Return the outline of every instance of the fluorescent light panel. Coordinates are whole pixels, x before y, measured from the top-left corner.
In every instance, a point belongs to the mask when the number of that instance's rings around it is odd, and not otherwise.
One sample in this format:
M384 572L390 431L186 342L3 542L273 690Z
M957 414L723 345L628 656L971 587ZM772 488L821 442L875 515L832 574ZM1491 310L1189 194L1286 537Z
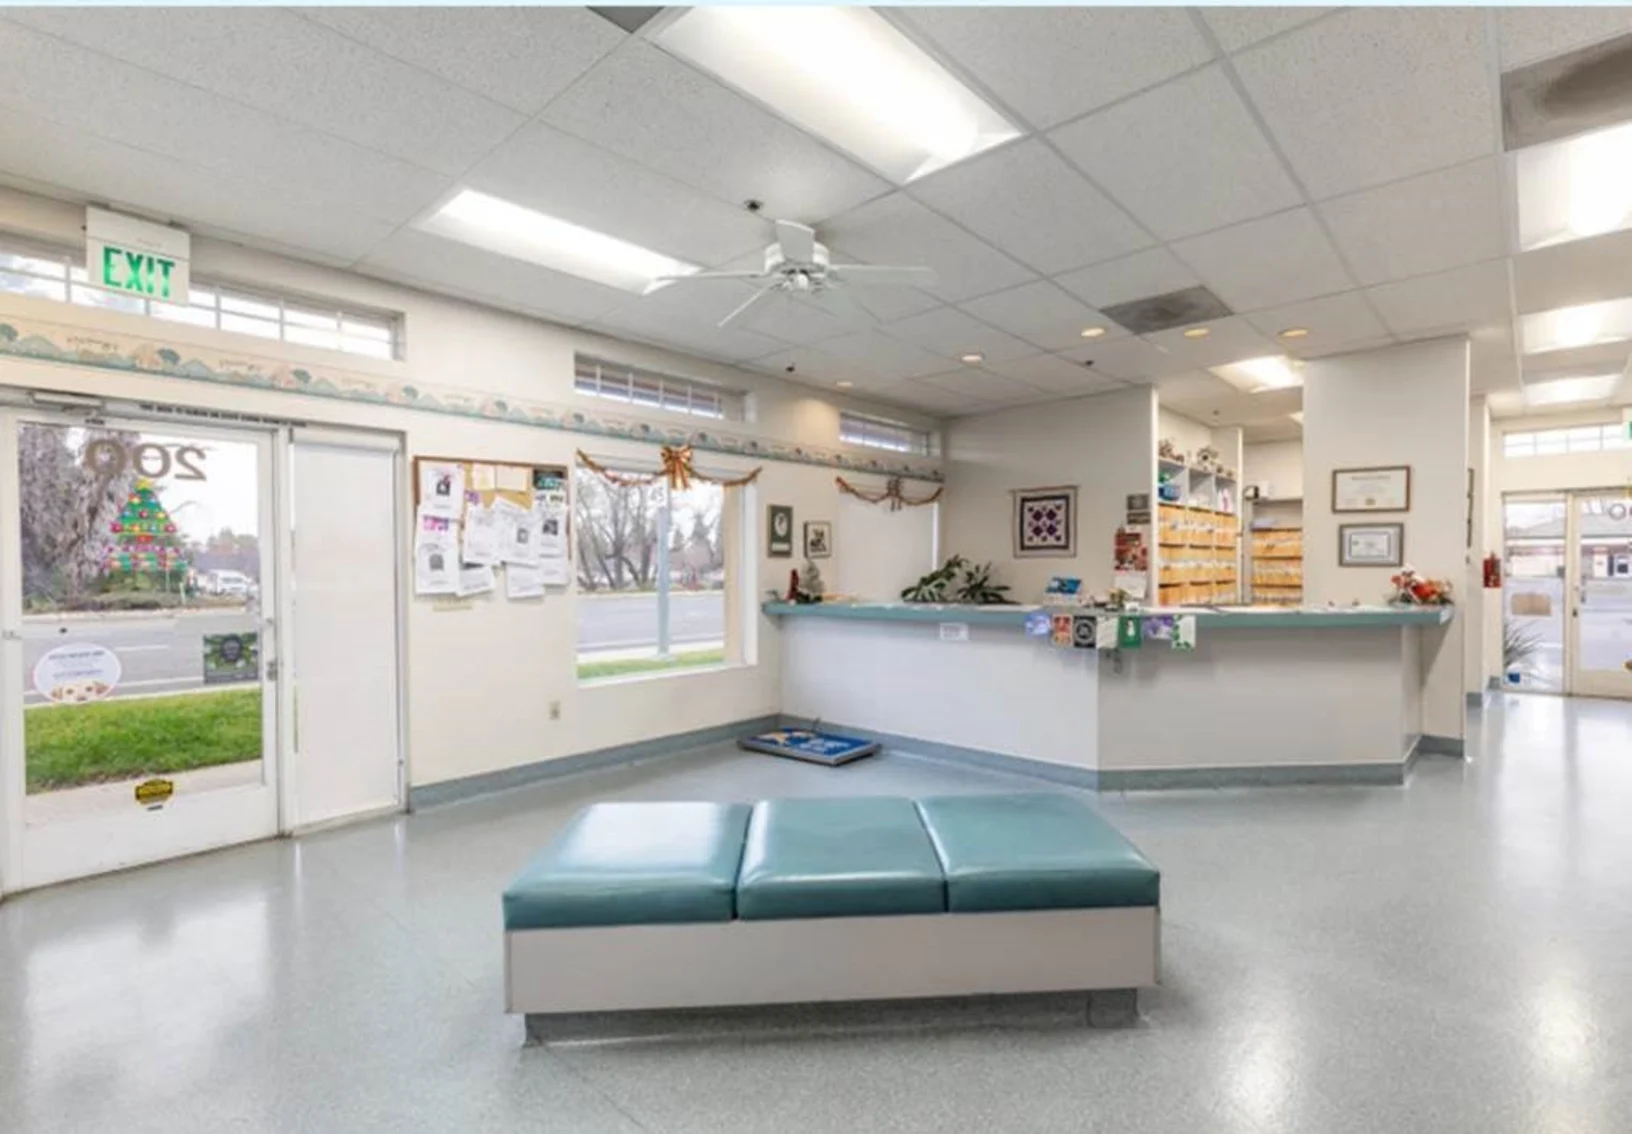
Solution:
M1520 249L1525 250L1591 237L1632 227L1632 122L1567 139L1520 150L1515 157Z
M1621 375L1616 372L1602 374L1566 377L1524 383L1523 398L1526 407L1536 407L1602 401L1612 397L1621 382Z
M417 226L424 231L606 285L640 293L658 276L691 274L698 267L499 198L468 189L462 191L435 214Z
M841 148L902 184L967 158L1018 135L1019 131L881 16L868 8L719 6L691 8L655 37L660 46L755 98L784 117Z
M1520 323L1523 354L1536 354L1618 342L1632 339L1632 297L1557 309L1521 316Z
M1210 372L1244 392L1253 393L1275 389L1282 389L1303 386L1303 376L1287 357L1279 356L1265 356L1211 368Z

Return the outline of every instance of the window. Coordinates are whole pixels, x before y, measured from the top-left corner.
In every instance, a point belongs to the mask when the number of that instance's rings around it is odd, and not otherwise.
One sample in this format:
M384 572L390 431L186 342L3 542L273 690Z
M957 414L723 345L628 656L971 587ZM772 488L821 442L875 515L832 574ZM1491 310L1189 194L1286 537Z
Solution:
M1503 435L1503 456L1511 458L1597 452L1632 448L1625 424L1601 424L1525 432L1511 432Z
M312 301L246 291L192 279L187 304L173 304L106 289L91 283L77 253L29 244L15 237L0 236L0 292L36 297L193 325L382 359L399 358L398 317L386 313L349 311Z
M659 373L579 354L575 359L575 391L581 394L656 409L714 419L743 420L745 413L744 394L694 380Z
M573 475L573 526L579 591L577 669L581 681L723 664L734 657L727 628L728 593L735 585L733 508L740 499L737 491L698 481L685 491L671 491L661 482L644 486L620 486L582 467Z
M845 412L840 415L840 441L849 444L895 452L926 455L931 455L933 437L930 431L915 428L901 423Z

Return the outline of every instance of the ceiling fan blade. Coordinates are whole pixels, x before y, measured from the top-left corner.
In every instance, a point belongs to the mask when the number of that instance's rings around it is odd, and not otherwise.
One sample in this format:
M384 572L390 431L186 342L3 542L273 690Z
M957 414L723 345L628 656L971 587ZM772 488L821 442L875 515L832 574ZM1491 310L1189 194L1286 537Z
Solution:
M844 283L867 286L878 285L895 285L925 287L935 286L937 275L932 268L917 266L898 266L852 264L831 266L828 275Z
M815 262L815 234L813 229L805 225L795 222L778 220L776 224L777 239L783 256L786 260L801 264L810 264Z
M705 271L686 274L654 277L643 290L642 295L649 295L672 284L698 280L738 279L753 280L769 280L774 277L766 277L762 271Z
M759 290L722 319L717 325L719 329L724 329L737 320L766 297L776 291L776 287L772 285Z

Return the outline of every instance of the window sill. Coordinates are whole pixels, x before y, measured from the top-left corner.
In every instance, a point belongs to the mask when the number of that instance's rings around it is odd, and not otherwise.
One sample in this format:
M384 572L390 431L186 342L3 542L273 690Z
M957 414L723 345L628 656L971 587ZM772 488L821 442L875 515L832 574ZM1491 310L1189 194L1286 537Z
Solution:
M597 689L605 687L628 685L698 676L712 675L734 670L750 668L747 662L733 661L706 665L678 667L588 678L577 678L577 686L582 689Z

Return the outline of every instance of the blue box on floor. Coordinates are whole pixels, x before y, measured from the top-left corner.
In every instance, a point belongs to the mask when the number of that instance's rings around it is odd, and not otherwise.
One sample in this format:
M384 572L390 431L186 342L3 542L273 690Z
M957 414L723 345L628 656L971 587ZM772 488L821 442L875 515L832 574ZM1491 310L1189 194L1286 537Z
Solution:
M804 729L779 729L742 738L738 746L748 750L828 765L839 765L876 753L881 746L874 741Z

